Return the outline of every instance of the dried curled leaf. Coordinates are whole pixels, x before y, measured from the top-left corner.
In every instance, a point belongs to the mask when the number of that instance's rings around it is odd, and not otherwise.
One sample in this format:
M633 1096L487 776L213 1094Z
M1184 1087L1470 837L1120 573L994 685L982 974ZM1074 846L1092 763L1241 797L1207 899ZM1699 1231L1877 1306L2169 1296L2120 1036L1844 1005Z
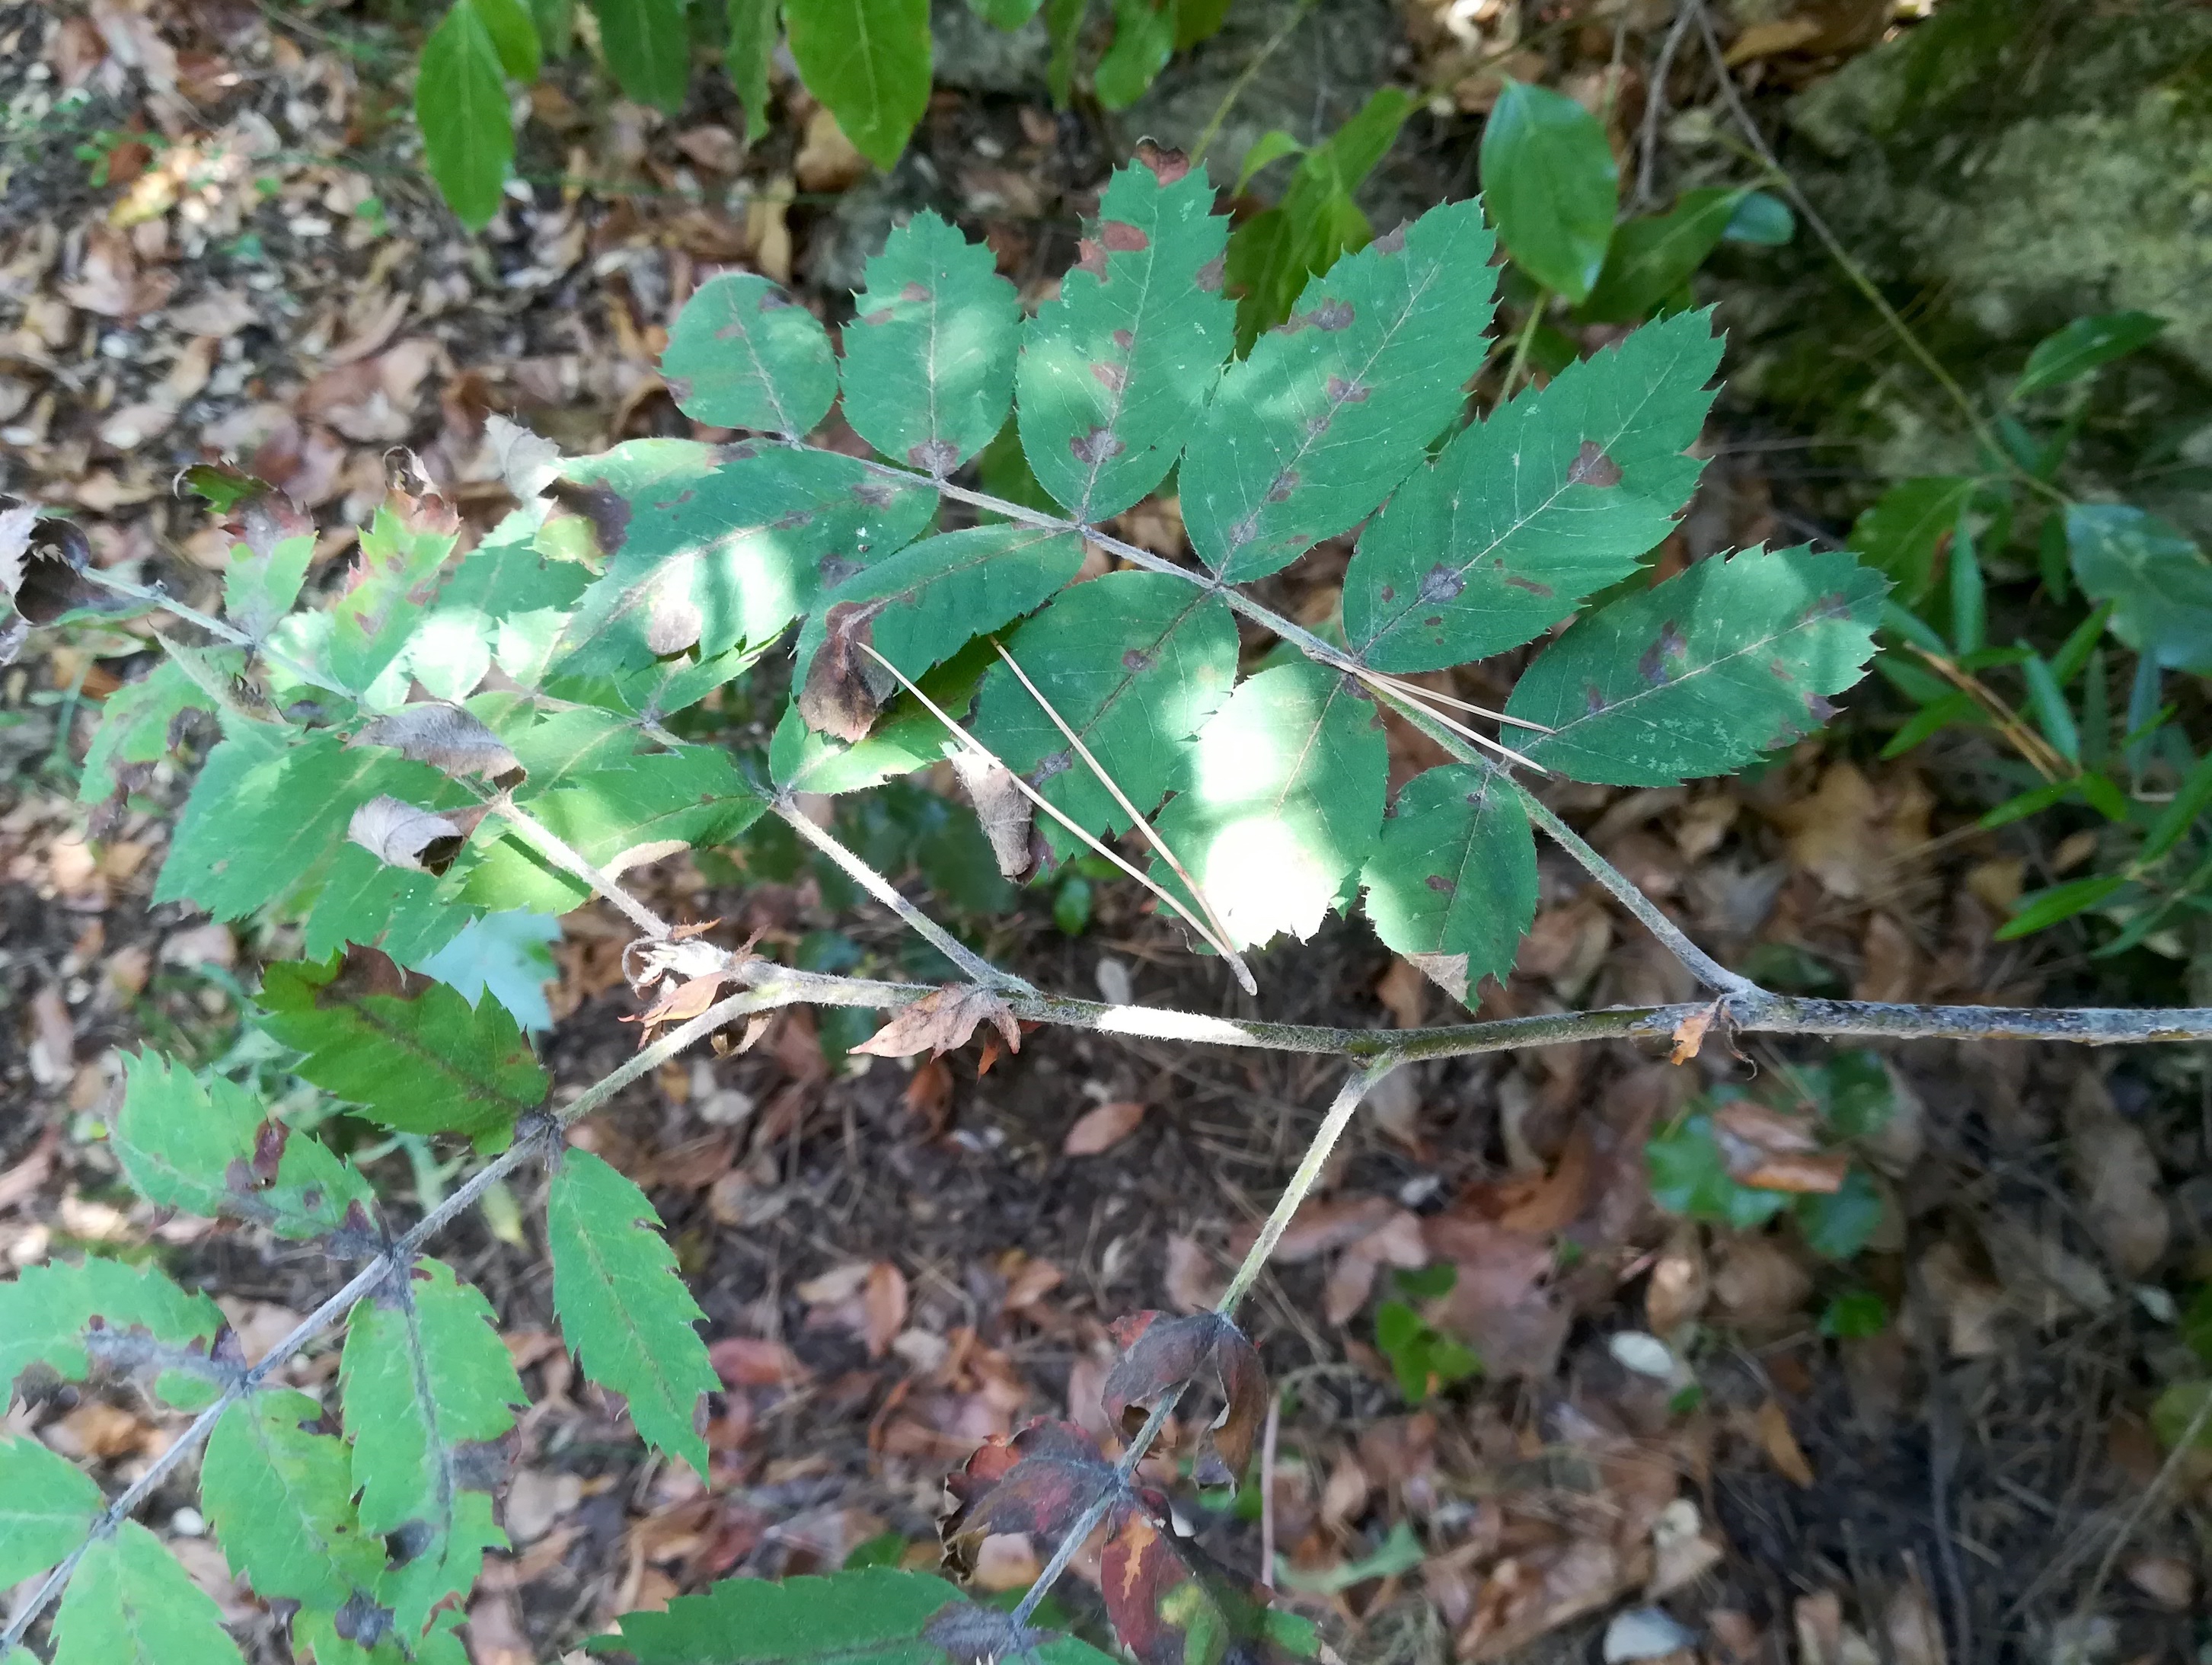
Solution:
M373 718L355 737L351 744L390 747L412 760L426 763L455 778L474 775L486 776L504 788L521 781L526 772L515 755L489 727L464 708L445 701L422 701Z
M0 587L22 619L37 626L50 624L73 611L89 608L119 609L119 599L82 576L90 564L90 544L83 531L69 521L40 517L33 506L21 505L0 512Z
M989 1022L1012 1052L1019 1052L1020 1028L1005 999L990 991L974 985L949 984L896 1012L889 1022L868 1040L851 1049L853 1052L891 1058L908 1056L927 1050L936 1058L968 1042L980 1022Z
M1711 1004L1692 1014L1682 1021L1672 1034L1673 1046L1669 1062L1679 1066L1698 1057L1706 1034L1720 1012L1721 1003L1717 999Z
M1209 1311L1174 1318L1153 1309L1126 1316L1115 1321L1110 1332L1125 1350L1107 1377L1101 1396L1108 1418L1128 1427L1133 1408L1150 1406L1210 1369L1224 1397L1224 1406L1208 1430L1210 1448L1201 1454L1194 1477L1203 1485L1232 1485L1242 1472L1267 1409L1269 1387L1255 1349L1235 1322L1222 1313Z
M823 615L825 638L810 663L796 702L800 717L808 728L855 744L866 737L883 702L896 684L870 655L872 621L886 603L878 600L833 603Z
M1716 1107L1712 1119L1713 1133L1731 1177L1740 1184L1757 1189L1797 1193L1832 1193L1841 1189L1850 1165L1846 1153L1822 1151L1808 1124L1748 1100L1736 1100Z
M497 464L502 482L519 502L526 503L544 492L560 470L561 454L558 445L503 415L494 412L485 418L485 440Z
M354 814L348 825L348 838L389 866L441 874L455 857L466 837L466 831L454 817L415 806L391 796L380 796L363 803Z
M998 759L963 747L951 753L948 760L976 811L980 824L990 843L1000 874L1009 880L1018 881L1029 877L1037 861L1032 839L1035 810L1030 800L1020 791L1011 772Z
M1108 1461L1091 1436L1073 1424L1039 1417L1010 1436L994 1436L975 1451L963 1467L946 1480L951 1507L940 1517L939 1529L947 1563L963 1577L973 1571L975 1554L986 1536L1022 1532L1048 1543L1066 1531L1102 1497L1129 1491L1127 1483ZM1132 1491L1123 1508L1134 1504Z

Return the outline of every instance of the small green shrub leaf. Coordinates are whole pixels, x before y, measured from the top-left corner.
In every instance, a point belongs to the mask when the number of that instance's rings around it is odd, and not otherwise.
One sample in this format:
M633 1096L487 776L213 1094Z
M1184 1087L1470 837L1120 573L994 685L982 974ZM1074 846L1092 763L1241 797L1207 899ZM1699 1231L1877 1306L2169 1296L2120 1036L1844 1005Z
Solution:
M599 25L600 39L607 64L626 96L674 115L683 104L690 80L690 35L685 0L589 0Z
M2113 603L2109 628L2130 649L2154 658L2161 667L2212 675L2212 565L2192 540L2170 523L2129 504L2069 503L2065 511L2067 540L2073 572L2091 601Z
M310 664L319 663L333 690L367 697L393 665L424 615L424 605L435 592L441 568L455 546L457 521L449 515L435 518L407 513L388 503L380 508L361 535L358 552L347 582L327 615L327 635ZM397 704L405 695L404 686L393 689L386 703Z
M1471 987L1486 974L1504 979L1511 969L1520 938L1533 922L1538 895L1534 835L1510 784L1486 768L1448 765L1425 771L1402 787L1362 875L1366 911L1382 940L1463 1003Z
M1710 1114L1699 1111L1686 1117L1679 1125L1654 1133L1646 1144L1645 1157L1654 1202L1668 1212L1747 1229L1773 1218L1792 1201L1789 1193L1744 1186L1732 1177L1716 1137Z
M244 1665L241 1654L222 1626L221 1610L155 1535L136 1522L125 1521L112 1535L94 1541L81 1561L65 1590L54 1621L54 1665Z
M505 74L525 82L535 82L541 70L541 49L537 24L521 0L469 0L477 9L494 43Z
M942 478L987 446L1003 424L1010 407L1020 314L1012 285L998 274L988 247L969 242L956 227L926 210L891 232L883 251L866 263L866 289L855 296L856 317L843 332L844 414L856 432L885 456Z
M0 1388L11 1383L33 1363L43 1363L69 1381L83 1381L94 1369L153 1373L156 1397L180 1409L201 1409L216 1396L216 1376L209 1362L225 1323L221 1311L204 1296L186 1292L155 1266L135 1268L115 1260L89 1256L78 1265L56 1261L27 1269L12 1282L0 1284Z
M932 63L927 0L793 0L786 18L791 51L805 88L832 112L840 127L860 153L884 170L893 165L928 103Z
M1507 704L1507 713L1549 728L1521 747L1535 761L1575 778L1613 784L1657 785L1730 772L1765 752L1814 732L1833 713L1828 697L1848 688L1863 674L1886 585L1844 553L1815 553L1802 548L1709 558L1657 587L1613 604L1581 621L1545 651L1520 680Z
M223 578L224 618L258 642L264 639L297 601L316 542L311 522L304 532L273 541L264 554L244 541L234 546L229 554Z
M702 1395L720 1387L696 1328L705 1316L683 1283L649 1199L631 1181L589 1151L565 1151L549 1188L547 1222L555 1306L564 1338L591 1380L625 1396L633 1421L652 1445L689 1461L705 1478L708 1450L694 1422Z
M125 1084L123 1101L111 1130L110 1144L133 1186L152 1203L210 1218L224 1216L259 1223L284 1238L348 1238L356 1248L370 1246L374 1196L363 1174L319 1142L268 1116L245 1090L220 1076L203 1079L157 1053L123 1054Z
M295 1067L301 1077L359 1107L368 1118L399 1131L420 1134L457 1133L471 1137L481 1149L500 1149L508 1141L515 1119L542 1103L550 1084L512 1016L495 1001L483 1000L472 1009L453 989L403 972L381 954L362 949L328 963L285 962L268 967L257 1001L259 1025L281 1043L306 1055Z
M829 411L838 389L836 363L827 333L818 320L778 285L756 274L725 272L701 285L677 316L661 366L678 406L696 420L724 427L769 431L796 437L811 430Z
M1864 1169L1856 1165L1846 1171L1842 1185L1834 1192L1800 1194L1796 1199L1796 1211L1808 1246L1824 1258L1839 1261L1850 1259L1863 1248L1881 1222L1884 1206L1881 1194Z
M264 1601L289 1600L332 1610L376 1588L386 1562L382 1548L363 1534L355 1515L349 1451L336 1434L322 1431L323 1410L314 1399L290 1388L264 1388L228 1407L209 1439L202 1472L202 1502L234 1574L247 1580Z
M106 1503L100 1486L71 1464L28 1436L0 1441L0 1585L11 1586L54 1567L85 1538Z
M110 694L100 708L100 722L87 753L78 791L82 803L97 804L124 790L125 771L171 756L173 726L188 710L213 713L217 706L177 661L165 658L137 681L128 683ZM244 668L243 650L221 649L213 657L234 674Z
M1924 476L1893 485L1854 521L1849 539L1850 546L1897 587L1895 599L1908 608L1921 606L1932 592L1939 568L1939 557L1947 547L1962 510L1973 496L1978 482L1963 476Z
M1020 440L1038 482L1077 520L1092 523L1124 510L1157 486L1180 453L1204 408L1232 339L1234 308L1220 290L1228 221L1212 212L1212 192L1203 171L1157 152L1151 165L1132 164L1115 171L1101 200L1098 223L1056 298L1040 308L1024 336L1018 370Z
M1706 187L1686 192L1669 213L1627 220L1613 232L1600 275L1580 309L1582 318L1598 322L1632 322L1650 314L1682 289L1722 239L1747 192L1740 189Z
M506 1546L506 1537L494 1522L490 1487L496 1471L481 1448L507 1434L526 1398L483 1296L439 1261L424 1258L353 1308L341 1361L340 1386L362 1528L407 1552L385 1571L377 1593L406 1639L422 1634L437 1602L474 1586L485 1548Z
M1561 93L1509 79L1485 124L1480 148L1480 172L1485 202L1509 253L1536 282L1576 302L1587 299L1604 267L1617 210L1617 168L1602 127L1581 105Z
M1273 573L1316 542L1355 526L1422 459L1424 448L1462 406L1464 384L1483 360L1492 299L1491 239L1473 202L1445 205L1344 260L1307 284L1291 320L1265 336L1224 377L1191 444L1181 476L1181 503L1193 545L1211 568L1234 582Z
M824 451L744 444L720 450L689 442L640 440L570 466L565 474L596 511L608 560L605 574L586 591L556 649L556 679L654 668L670 656L696 651L702 664L736 646L764 647L833 586L911 541L935 517L936 493L884 478L855 459Z
M481 229L499 210L507 168L514 149L503 70L497 45L474 0L457 0L423 45L415 92L415 113L424 139L428 166L447 202L468 229Z
M1007 647L1023 669L1140 811L1150 812L1169 790L1185 784L1192 739L1231 693L1237 668L1237 640L1234 618L1223 601L1166 575L1128 571L1109 574L1068 590L1007 638ZM1060 729L1001 664L986 676L972 730L1009 768L1029 778L1042 795L1091 832L1127 830L1127 817L1069 747ZM1063 851L1072 842L1058 826L1040 816L1039 829Z
M853 577L829 594L799 632L793 671L799 711L810 728L856 741L867 733L879 705L896 691L896 682L867 651L871 648L911 679L959 650L969 640L1035 609L1073 579L1084 558L1079 539L1023 525L1001 524L970 528L922 540Z
M1175 0L1114 0L1115 34L1093 74L1093 88L1102 107L1112 112L1127 108L1142 96L1165 66L1176 46L1177 7Z
M1713 396L1708 387L1722 348L1705 312L1653 324L1566 370L1540 391L1526 392L1455 437L1432 467L1418 467L1363 534L1344 582L1345 630L1350 644L1368 665L1393 673L1431 669L1479 659L1537 637L1589 595L1629 575L1640 554L1668 535L1703 466L1685 453L1698 435Z
M769 72L781 30L781 0L727 0L727 44L726 61L731 82L744 112L744 136L749 144L757 143L769 131Z
M2166 328L2166 319L2142 311L2123 311L2075 319L2037 345L2013 393L2016 399L2070 382L2107 363L2136 351L2152 342Z
M1157 830L1199 883L1237 947L1264 943L1283 930L1302 939L1310 936L1331 906L1342 904L1376 844L1384 804L1387 769L1385 738L1377 711L1364 692L1337 671L1302 660L1267 669L1243 682L1198 735L1185 787L1159 814ZM1154 878L1180 894L1179 884L1164 864L1155 863Z

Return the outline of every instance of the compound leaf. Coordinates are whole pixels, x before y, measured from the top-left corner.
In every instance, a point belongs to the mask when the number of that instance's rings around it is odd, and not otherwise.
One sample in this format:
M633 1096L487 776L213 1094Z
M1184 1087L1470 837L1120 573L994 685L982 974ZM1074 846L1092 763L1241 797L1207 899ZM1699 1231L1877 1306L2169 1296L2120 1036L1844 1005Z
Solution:
M555 1304L563 1335L591 1380L624 1396L638 1430L655 1447L690 1461L705 1477L708 1450L693 1423L702 1396L720 1385L695 1327L705 1317L680 1278L651 1203L635 1185L593 1154L574 1150L564 1152L550 1186L547 1222Z
M1417 467L1364 534L1344 582L1345 631L1353 650L1377 670L1424 671L1477 660L1531 639L1571 611L1577 601L1629 575L1638 556L1668 535L1703 466L1685 453L1697 437L1714 395L1705 387L1718 363L1721 344L1702 312L1644 326L1615 347L1570 367L1542 390L1527 392L1458 435L1432 467Z
M1524 270L1545 287L1578 302L1589 296L1604 266L1618 205L1616 164L1601 125L1579 103L1560 93L1509 79L1484 125L1480 150L1480 172L1484 199L1507 250Z
M269 1116L246 1090L220 1076L201 1078L157 1053L123 1054L125 1084L123 1101L111 1130L110 1144L135 1188L155 1205L212 1218L224 1215L262 1223L279 1235L293 1239L333 1238L353 1248L369 1247L374 1192L361 1172L318 1141Z
M680 408L697 421L724 427L764 430L797 437L811 430L829 411L838 390L836 363L826 331L813 314L769 279L750 273L723 273L699 287L677 316L662 362L663 373Z
M54 1623L54 1665L244 1665L239 1650L222 1627L221 1611L155 1535L136 1522L124 1521L110 1536L96 1540L80 1561L64 1594Z
M1828 698L1860 680L1887 584L1846 554L1796 549L1710 558L1650 590L1627 597L1583 619L1543 653L1515 687L1507 713L1551 728L1522 747L1534 760L1574 778L1613 784L1656 785L1732 772L1762 753L1812 733L1834 712Z
M1008 649L1032 681L1140 811L1150 812L1168 791L1185 783L1193 738L1229 696L1237 668L1237 640L1234 617L1221 599L1166 575L1127 570L1109 574L1066 591L1008 638ZM972 727L976 737L1070 817L1093 832L1127 830L1128 818L1068 745L1061 731L1003 664L987 675ZM1059 825L1040 817L1039 827L1058 849L1070 842Z
M428 166L447 204L467 229L477 231L498 212L514 143L503 70L495 39L472 0L456 0L423 45L415 92L415 112L423 137Z
M359 1592L374 1592L385 1564L381 1549L362 1533L355 1511L348 1448L334 1434L322 1431L323 1410L314 1399L290 1388L265 1388L229 1406L210 1436L203 1468L202 1503L235 1575L246 1578L264 1601L287 1600L332 1609L343 1607Z
M600 28L601 45L609 67L627 97L674 114L681 108L688 87L690 70L690 34L684 0L590 0Z
M870 647L911 679L957 652L969 640L1036 608L1073 578L1084 558L1077 537L1016 524L998 524L945 534L921 540L845 582L830 594L799 632L793 672L799 713L811 728L856 741L866 733L878 708L896 688L896 681L866 650Z
M861 154L885 171L894 164L929 101L932 54L927 0L804 0L788 8L786 21L790 48L805 88L832 112L839 126Z
M1486 974L1503 979L1513 966L1519 939L1533 922L1538 895L1536 859L1530 825L1509 781L1486 768L1453 765L1425 770L1402 787L1362 875L1365 909L1382 941L1463 1003L1473 985Z
M632 441L599 457L570 463L562 477L588 507L609 564L586 594L556 649L559 677L585 677L655 668L665 656L695 650L702 663L736 646L764 647L834 585L896 550L926 529L937 511L936 493L883 478L855 459L825 451L744 444L719 448L682 441Z
M955 1506L940 1519L939 1528L948 1562L963 1576L973 1571L977 1552L987 1537L1019 1532L1038 1541L1054 1541L1101 1498L1111 1497L1126 1505L1133 1502L1127 1480L1119 1474L1091 1435L1073 1423L1039 1417L1010 1436L991 1436L945 1483Z
M511 1015L495 1001L483 1000L472 1009L453 988L403 972L380 952L362 950L327 963L284 962L268 967L257 1002L260 1026L283 1044L305 1054L295 1069L303 1078L356 1105L371 1119L399 1131L425 1135L451 1132L468 1136L483 1150L506 1144L515 1119L542 1103L550 1084Z
M143 677L111 692L100 707L100 721L87 753L80 780L79 802L95 805L125 790L125 772L169 757L177 720L187 711L216 711L216 704L176 660L164 658ZM243 650L217 650L210 656L234 675L244 668Z
M1245 680L1199 734L1184 788L1162 811L1155 825L1202 888L1237 947L1264 943L1281 930L1306 939L1345 894L1376 845L1384 806L1388 757L1380 716L1370 697L1340 673L1307 660L1275 666ZM1153 877L1181 896L1180 884L1164 863L1155 863Z
M507 1540L493 1521L491 1487L496 1457L482 1448L509 1430L526 1397L484 1296L441 1262L426 1258L356 1305L350 1317L339 1371L344 1421L352 1439L351 1470L362 1532L383 1537L399 1554L382 1576L377 1599L392 1610L403 1638L419 1636L438 1601L474 1587L484 1548L505 1546Z
M884 455L942 478L988 445L1005 422L1012 396L1020 314L1013 285L998 274L988 247L969 243L956 227L926 210L891 232L883 251L866 263L866 289L855 296L856 318L843 332L844 413L856 432Z
M441 569L455 546L458 520L451 512L386 503L379 507L369 525L362 531L356 556L343 589L328 613L312 622L325 627L317 650L298 655L336 691L369 698L404 651L439 588ZM397 704L406 691L400 686L382 703ZM305 631L312 621L296 617L285 623Z
M11 1383L32 1363L43 1363L66 1380L84 1381L94 1369L156 1372L155 1392L165 1403L194 1411L213 1400L217 1391L212 1355L226 1324L221 1312L207 1296L185 1291L153 1266L137 1269L115 1260L89 1256L76 1266L58 1261L27 1269L10 1283L0 1284L0 1388Z
M1316 542L1355 526L1422 458L1424 448L1462 406L1464 385L1484 358L1494 277L1488 263L1492 243L1476 203L1445 204L1335 265L1304 287L1298 310L1223 377L1182 469L1182 506L1193 546L1216 571L1234 581L1274 572Z
M0 1441L0 1586L11 1586L53 1567L84 1540L106 1503L100 1486L70 1463L31 1437Z
M1038 482L1077 520L1092 523L1126 509L1160 484L1202 412L1233 338L1234 308L1220 291L1228 220L1212 212L1213 195L1206 175L1172 153L1153 153L1115 172L1101 200L1099 223L1055 298L1041 307L1024 332L1017 370L1018 413L1022 446Z

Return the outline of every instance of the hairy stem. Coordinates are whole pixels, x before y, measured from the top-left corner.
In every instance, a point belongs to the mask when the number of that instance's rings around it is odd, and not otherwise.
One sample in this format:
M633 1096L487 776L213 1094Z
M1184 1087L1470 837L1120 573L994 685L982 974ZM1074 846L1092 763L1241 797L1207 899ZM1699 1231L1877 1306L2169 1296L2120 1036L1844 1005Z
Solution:
M623 888L615 880L524 810L515 806L509 793L501 792L490 801L493 811L523 840L555 865L583 881L596 893L613 905L647 935L656 940L667 940L673 933L671 926Z

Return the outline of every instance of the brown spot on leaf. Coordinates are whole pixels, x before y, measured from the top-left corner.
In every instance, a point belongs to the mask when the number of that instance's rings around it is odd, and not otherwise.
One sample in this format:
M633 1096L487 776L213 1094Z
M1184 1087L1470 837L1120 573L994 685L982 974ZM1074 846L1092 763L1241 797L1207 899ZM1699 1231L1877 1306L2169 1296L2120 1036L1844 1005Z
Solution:
M1426 887L1440 894L1449 895L1456 892L1456 882L1443 874L1431 874L1424 880Z
M1194 276L1194 285L1201 291L1218 294L1222 290L1225 271L1225 254L1218 254L1199 268Z
M1127 222L1109 220L1100 225L1100 239L1108 252L1140 252L1149 247L1149 239L1142 229Z
M1139 142L1134 153L1136 161L1149 169L1161 186L1172 186L1188 175L1192 165L1188 155L1180 149L1162 148L1147 137Z
M283 1122L271 1119L262 1123L256 1131L250 1170L257 1184L264 1186L275 1181L289 1136L289 1127Z
M831 589L864 570L864 563L831 552L817 560L817 572L824 586Z
M1380 589L1380 598L1385 604L1395 601L1395 587L1386 584Z
M1141 650L1132 648L1123 653L1121 662L1125 668L1133 674L1141 674L1151 670L1157 662L1156 656Z
M1126 448L1126 443L1104 425L1096 425L1084 434L1072 436L1068 442L1072 454L1082 464L1094 467L1122 453Z
M781 531L799 529L809 524L812 517L811 512L802 509L793 509L787 512L771 523L770 529Z
M1348 327L1354 319L1354 308L1350 303L1336 298L1328 298L1308 317L1313 326L1326 332L1340 332Z
M855 484L849 488L851 496L858 501L873 507L887 507L896 500L897 491L887 480L868 479Z
M1586 682L1584 691L1584 704L1586 714L1594 716L1601 712L1607 708L1608 703L1598 686L1594 682Z
M1270 503L1281 503L1288 500L1300 481L1297 471L1286 469L1277 476L1267 492L1267 501Z
M862 315L860 321L866 326L874 326L890 322L895 315L895 308L888 306L877 308Z
M633 509L629 500L605 485L580 483L557 478L548 486L549 494L562 506L585 518L592 528L594 541L601 556L611 556L618 552L625 542Z
M1808 623L1825 619L1838 619L1849 618L1850 610L1849 601L1842 593L1831 591L1815 599L1800 616L1800 621Z
M1370 397L1370 390L1366 385L1331 375L1326 384L1328 396L1333 404L1363 404Z
M1109 361L1094 361L1089 368L1095 380L1111 392L1119 394L1125 387L1127 378L1126 367Z
M1508 587L1522 589L1543 599L1552 599L1556 594L1552 587L1518 574L1508 574L1504 581Z
M1115 346L1125 352L1133 348L1134 338L1133 332L1125 327L1120 327L1112 332L1111 339Z
M1437 563L1422 576L1419 590L1421 599L1432 604L1455 599L1465 590L1465 580L1458 571L1443 563Z
M957 448L947 440L935 439L921 442L908 448L908 455L910 461L931 473L933 477L941 479L949 473L959 460Z
M1079 241L1079 253L1076 267L1091 275L1103 283L1107 277L1105 251L1097 241L1089 238L1080 238Z
M1403 253L1409 222L1401 220L1396 226L1375 240L1371 246L1379 254L1394 255Z
M1639 673L1647 684L1653 686L1662 686L1671 679L1667 662L1684 657L1687 650L1686 642L1674 621L1668 620L1662 625L1659 637L1638 660Z
M1587 484L1601 489L1620 485L1623 476L1620 467L1595 441L1585 439L1568 472L1569 483Z
M922 302L932 299L930 289L918 282L909 281L902 288L900 299L908 302Z
M888 680L865 649L872 641L872 619L884 605L881 601L837 602L823 616L825 638L811 661L796 701L799 715L809 729L855 743L866 736L881 702L880 684Z

